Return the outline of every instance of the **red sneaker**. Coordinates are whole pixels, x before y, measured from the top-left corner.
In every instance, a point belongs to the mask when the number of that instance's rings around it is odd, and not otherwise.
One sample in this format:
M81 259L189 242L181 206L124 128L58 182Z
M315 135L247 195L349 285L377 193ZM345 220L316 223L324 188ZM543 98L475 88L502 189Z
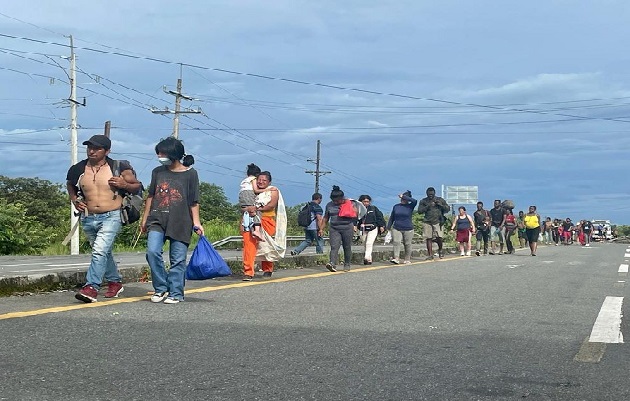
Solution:
M86 303L90 303L98 301L97 300L98 291L92 286L90 285L86 285L77 293L75 294L75 298Z
M109 282L108 284L108 288L105 294L105 298L111 298L118 297L120 293L124 292L124 288L121 282Z

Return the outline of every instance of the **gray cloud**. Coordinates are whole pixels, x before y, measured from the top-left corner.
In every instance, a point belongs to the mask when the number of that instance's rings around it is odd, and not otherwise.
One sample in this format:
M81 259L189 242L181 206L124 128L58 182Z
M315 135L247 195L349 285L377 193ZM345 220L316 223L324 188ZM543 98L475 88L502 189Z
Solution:
M390 210L401 190L410 189L419 197L427 186L479 184L482 200L511 197L520 205L537 204L542 213L579 218L595 215L630 224L620 205L627 201L630 179L616 172L623 171L629 141L627 123L593 119L630 116L630 99L612 99L630 95L623 52L614 44L630 33L628 5L607 3L573 7L541 1L504 4L490 1L417 2L404 1L394 4L373 2L243 1L178 4L177 10L164 1L51 2L31 1L30 10L9 2L1 12L54 31L75 36L77 46L104 49L96 43L162 59L356 88L483 105L526 103L518 109L538 109L551 113L542 115L324 88L183 67L184 92L200 98L184 107L201 106L208 117L182 118L181 136L203 180L220 184L234 201L244 166L253 161L272 172L289 205L309 199L314 179L303 171L312 169L317 138L322 141L323 164L334 173L322 177L323 194L337 183L352 197L368 192L385 212ZM79 97L87 96L88 107L79 109L80 141L99 131L105 120L113 120L114 156L130 159L146 182L154 161L153 145L171 132L172 120L147 112L148 106L173 108L173 98L162 91L163 84L172 89L180 72L179 66L78 50L79 67L91 76L78 72ZM0 173L15 176L36 176L62 182L70 159L68 130L21 133L17 132L68 126L68 109L57 102L69 96L66 74L40 55L27 55L41 63L0 52L0 66L58 78L52 86L46 77L30 76L0 69L3 87L0 99L0 144L4 152ZM0 16L0 32L67 44L67 40L59 35ZM0 47L67 56L67 48L1 38ZM573 119L553 114L585 115L589 120ZM605 99L586 102L542 104L586 99ZM68 61L56 57L55 61L65 68ZM607 30L597 29L605 20ZM94 73L104 78L95 83Z

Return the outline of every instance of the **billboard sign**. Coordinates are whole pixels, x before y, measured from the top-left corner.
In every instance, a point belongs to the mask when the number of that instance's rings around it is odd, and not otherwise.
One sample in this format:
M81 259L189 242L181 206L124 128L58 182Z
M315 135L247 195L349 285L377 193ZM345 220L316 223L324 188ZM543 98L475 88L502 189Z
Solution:
M442 186L442 197L451 205L457 205L476 204L478 201L478 186Z

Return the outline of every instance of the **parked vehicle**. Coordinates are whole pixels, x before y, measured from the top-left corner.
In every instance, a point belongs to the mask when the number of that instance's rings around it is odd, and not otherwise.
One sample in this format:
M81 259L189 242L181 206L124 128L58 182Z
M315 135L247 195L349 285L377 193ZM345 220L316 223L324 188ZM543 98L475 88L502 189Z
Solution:
M612 240L613 238L612 230L612 226L609 220L592 220L593 232L591 238L595 241Z

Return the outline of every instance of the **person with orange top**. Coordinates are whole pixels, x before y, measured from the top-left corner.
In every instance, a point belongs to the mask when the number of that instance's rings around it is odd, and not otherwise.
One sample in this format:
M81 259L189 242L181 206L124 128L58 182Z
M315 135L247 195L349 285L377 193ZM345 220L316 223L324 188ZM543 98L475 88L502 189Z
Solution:
M260 214L262 239L257 238L252 231L245 231L241 224L241 233L243 241L243 266L244 276L243 281L251 281L254 276L254 264L256 260L260 260L264 278L268 278L272 276L275 261L283 258L286 250L286 212L281 194L277 187L270 185L272 180L271 173L263 170L257 177L256 184L261 193L257 195L255 205L246 207Z

